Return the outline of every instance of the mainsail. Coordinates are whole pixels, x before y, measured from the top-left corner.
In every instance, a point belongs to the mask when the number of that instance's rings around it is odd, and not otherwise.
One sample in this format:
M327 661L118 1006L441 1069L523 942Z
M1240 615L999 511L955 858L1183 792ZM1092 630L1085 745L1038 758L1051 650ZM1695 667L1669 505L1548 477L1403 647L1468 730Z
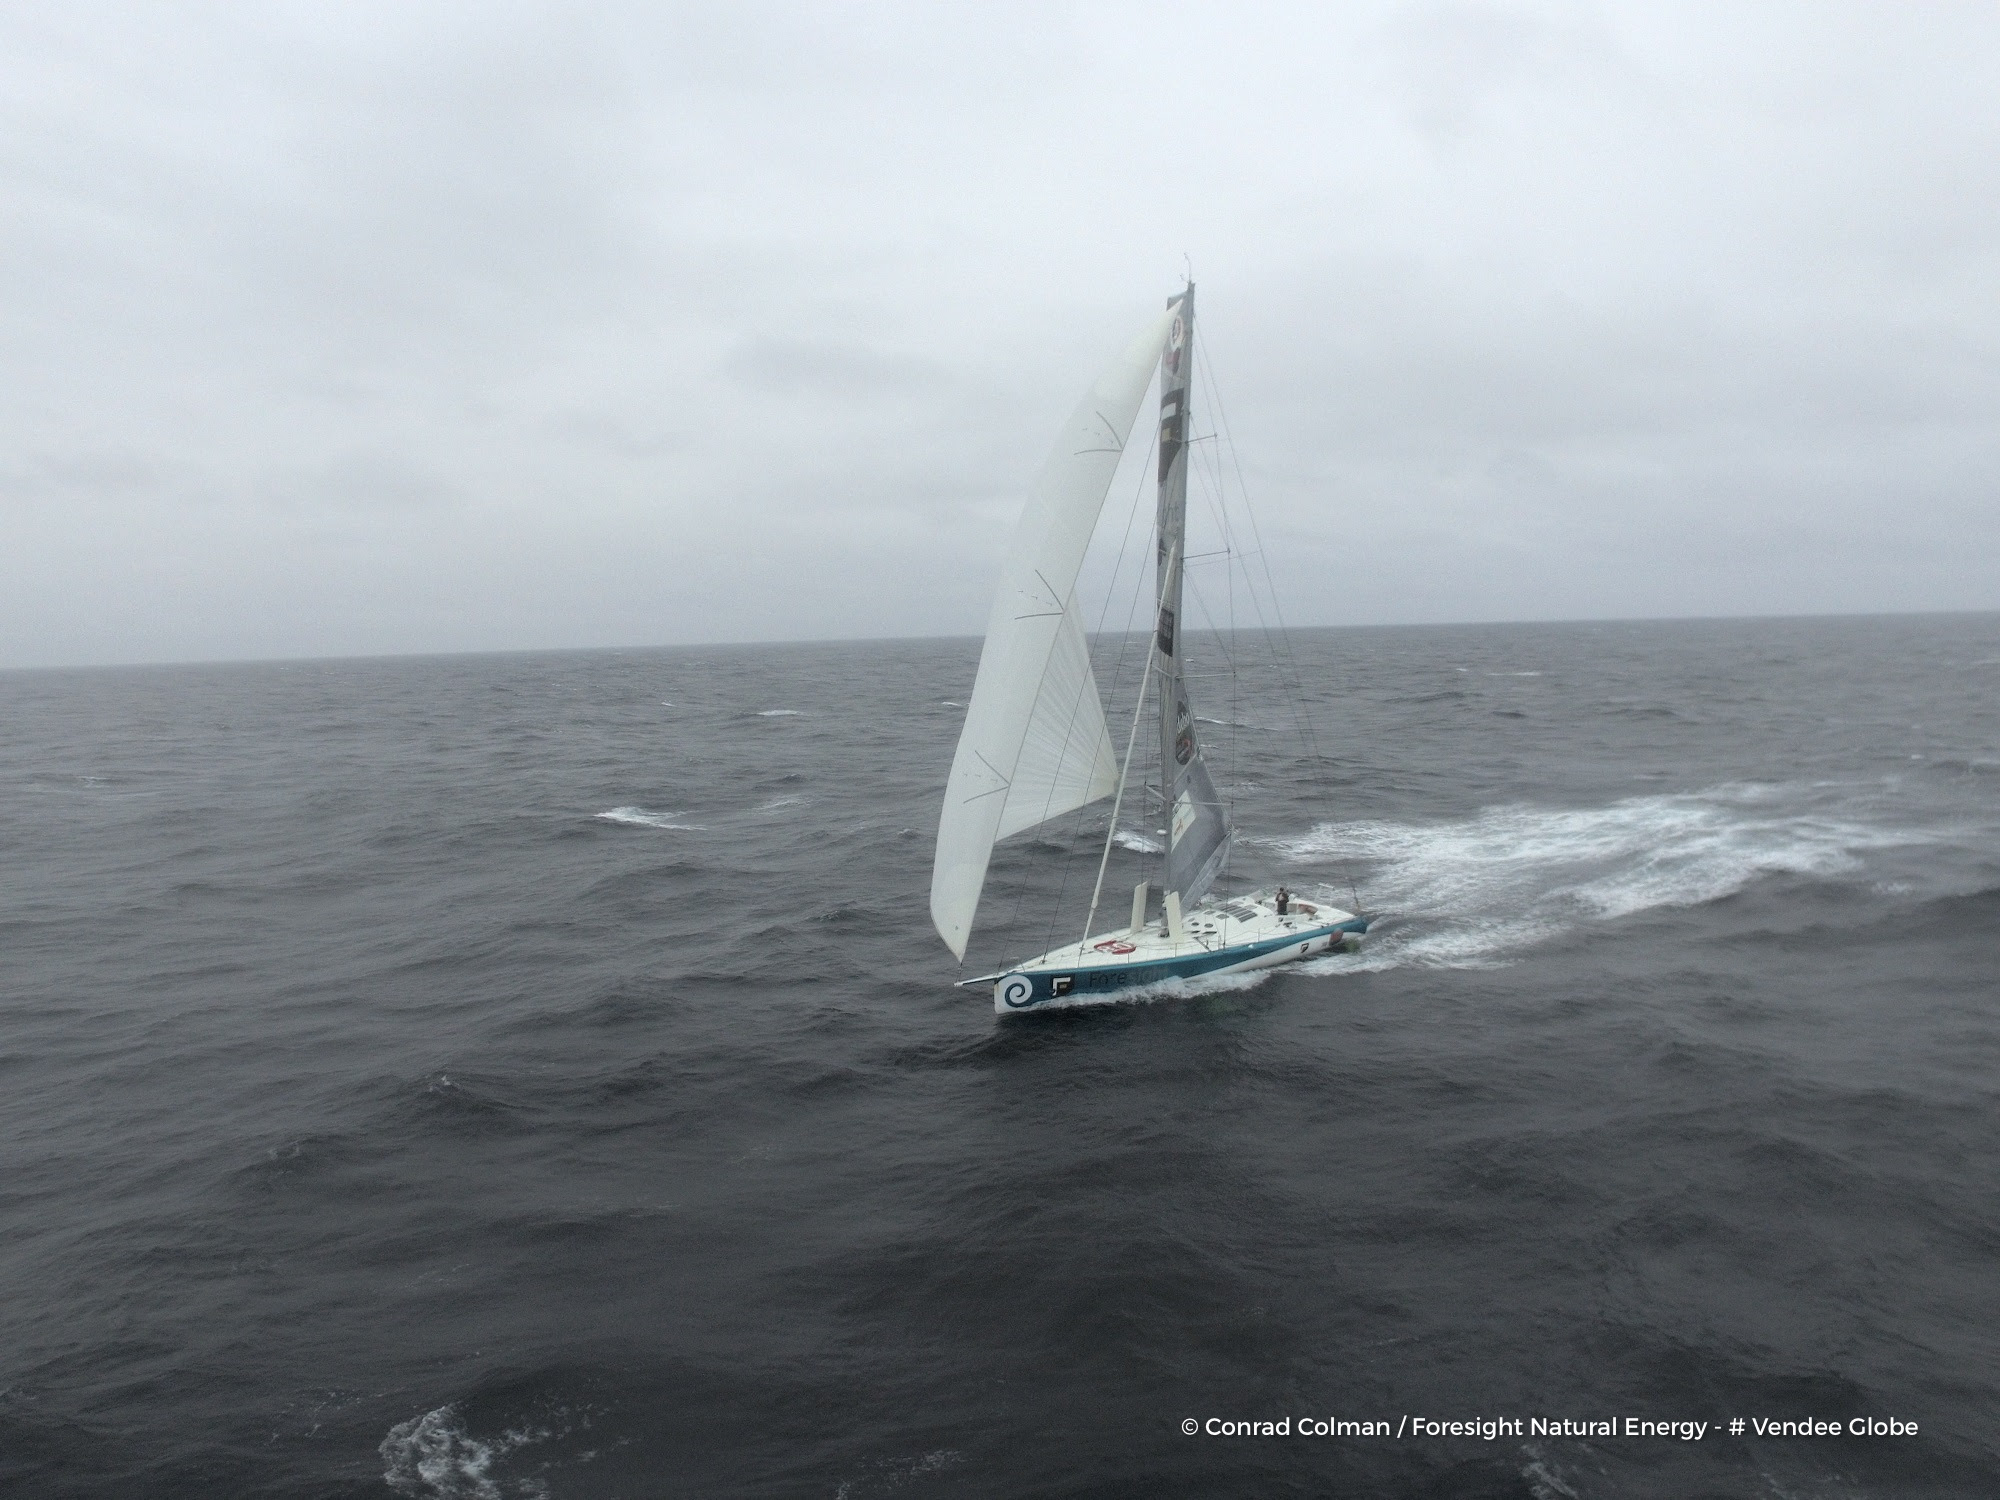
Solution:
M940 820L931 896L932 918L948 946L962 960L996 840L1115 794L1081 937L960 986L987 987L1000 1014L1134 997L1162 983L1244 973L1352 947L1370 920L1319 902L1288 902L1283 887L1198 906L1227 861L1233 838L1228 815L1204 762L1190 697L1183 598L1187 557L1187 503L1194 288L1190 284L1079 404L1039 476L1010 543ZM1116 762L1074 594L1078 570L1155 365L1162 371L1157 514L1156 616L1120 762ZM1148 920L1150 881L1136 885L1129 926L1094 932L1123 806L1144 784L1134 765L1150 707L1155 709L1166 840L1164 920Z
M1007 551L966 718L946 789L933 870L931 909L934 925L955 955L963 957L995 841L1111 794L1119 775L1076 606L1074 582L1172 320L1172 306L1109 367L1074 410L1039 473Z
M1227 814L1202 759L1189 697L1181 630L1185 536L1190 378L1193 361L1193 287L1169 303L1170 324L1161 358L1161 404L1157 524L1159 609L1153 658L1158 688L1161 784L1168 839L1165 884L1187 907L1198 901L1220 872L1230 850L1232 834Z

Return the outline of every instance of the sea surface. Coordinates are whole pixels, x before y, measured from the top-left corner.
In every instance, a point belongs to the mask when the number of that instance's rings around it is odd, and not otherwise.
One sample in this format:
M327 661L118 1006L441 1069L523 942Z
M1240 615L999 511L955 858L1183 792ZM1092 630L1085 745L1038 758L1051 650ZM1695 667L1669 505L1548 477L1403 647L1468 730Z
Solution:
M1979 1496L2000 1488L2000 615L1317 631L1213 646L1200 707L1210 756L1244 831L1233 879L1333 898L1379 919L1359 952L1117 1005L1006 1019L956 981L1075 934L1105 832L1103 808L1002 846L963 971L928 924L930 842L978 643L933 641L0 673L0 1493L30 1497L1242 1497ZM1108 911L1122 914L1157 835L1143 800L1114 851ZM1759 1435L1766 1421L1839 1423L1839 1436ZM1628 1435L1625 1421L1705 1424L1700 1436ZM1224 1422L1284 1423L1283 1434L1221 1436ZM1552 1437L1533 1421L1618 1425ZM1916 1431L1849 1436L1857 1418Z

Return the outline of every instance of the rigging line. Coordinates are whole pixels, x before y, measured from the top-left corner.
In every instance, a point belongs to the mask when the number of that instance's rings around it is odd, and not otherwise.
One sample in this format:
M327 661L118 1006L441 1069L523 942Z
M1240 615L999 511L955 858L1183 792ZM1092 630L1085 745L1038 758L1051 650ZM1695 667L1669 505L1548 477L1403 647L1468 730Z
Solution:
M1094 891L1091 910L1086 919L1084 936L1087 940L1111 847L1118 830L1118 818L1127 781L1132 747L1129 741L1125 759L1121 765L1119 781L1105 832L1106 843L1098 876L1098 891ZM1054 952L1056 945L1056 928L1071 869L1071 861L1064 860L1043 943L1043 952ZM1135 699L1135 727L1143 708L1154 665L1154 636L1149 632ZM1128 609L1127 628L1121 638L1120 661L1134 636L1132 627L1145 586L1144 570L1142 566L1136 571L1131 603ZM1072 838L1081 831L1082 812L1079 808L1077 820L1072 827ZM1148 527L1146 552L1149 556L1155 549L1151 545L1154 530Z
M1270 621L1264 618L1262 594L1253 586L1249 589L1249 596L1281 688L1288 700L1288 706L1305 752L1317 762L1319 755L1315 734L1309 718L1302 713L1303 683L1277 601L1274 582L1271 578L1267 557L1260 545L1256 555L1263 559L1268 592L1271 596L1273 613L1278 616L1279 630L1275 638ZM1242 506L1254 530L1256 524L1254 510L1248 502L1247 486L1242 488ZM1246 566L1246 584L1250 583Z
M1293 715L1318 774L1315 778L1322 810L1331 820L1332 806L1331 792L1326 780L1326 769L1309 718L1302 710L1303 684L1289 630L1285 624L1269 562L1241 466L1240 454L1234 442L1223 399L1204 347L1195 351L1207 372L1207 384L1214 393L1219 426L1234 469L1245 516L1249 523L1272 599L1273 613L1277 615L1284 656L1279 662L1281 677L1285 668L1289 667L1293 683ZM1357 890L1354 894L1356 912L1361 910ZM1351 887L1353 883L1351 870L1344 869ZM1265 634L1268 643L1269 631L1266 626Z
M1119 548L1114 558L1114 569L1100 612L1096 635L1100 638L1116 593L1117 583L1130 550L1130 539L1145 491L1153 454L1157 446L1156 426L1145 453L1147 462L1140 467L1139 478ZM1144 571L1142 566L1137 572L1133 589L1133 602L1128 611L1127 632L1121 637L1118 657L1113 669L1113 687L1122 684L1124 663L1131 644L1130 622L1136 611L1138 598L1143 589ZM1067 882L1070 862L1065 858L1051 906L1042 951L1051 951ZM1076 809L1067 831L1072 845L1080 833L1090 804L1086 803ZM1025 885L1019 889L1010 925L1017 924L1028 892ZM1142 668L1140 690L1142 697L1145 685ZM1085 643L1087 661L1091 653L1088 639ZM1079 685L1078 700L1080 705L1083 687Z
M1076 718L1087 691L1095 688L1094 674L1088 670L1088 640L1085 640L1086 679L1076 686L1065 725L1062 745L1044 802L1044 813L1034 826L1039 826L1055 816L1050 810L1060 784L1061 775L1073 742ZM1076 591L1072 588L1068 603L1053 614L1058 617L1069 614L1076 601ZM1038 569L1036 575L1053 596L1054 591L1043 574ZM1042 680L1046 681L1049 666L1053 660L1053 649L1049 658L1045 661ZM1045 615L1016 616L1016 618L1041 618ZM1038 700L1041 685L1038 681Z
M1087 691L1095 691L1094 675L1089 669L1089 647L1086 639L1084 646L1086 668L1084 680L1078 683L1064 725L1063 739L1045 797L1043 814L1034 826L1048 822L1055 814L1050 811L1072 748L1077 715ZM1076 602L1076 591L1073 584L1067 600L1058 600L1059 608L1054 613L1058 616L1070 614ZM1057 593L1044 573L1038 568L1034 574L1053 600ZM1042 676L1037 685L1037 700L1053 659L1053 644L1050 656L1045 659ZM1111 424L1098 412L1097 420L1110 430ZM1016 618L1039 618L1045 615L1016 616Z
M1050 820L1047 810L1054 798L1056 787L1062 766L1068 755L1070 743L1073 737L1075 710L1081 699L1081 684L1077 696L1073 699L1072 704L1069 724L1065 728L1062 748L1058 754L1055 777L1051 777L1051 783L1044 802L1044 808L1045 816L1035 824L1029 826L1038 827ZM1041 675L1037 680L1036 695L1036 701L1039 702L1043 685L1047 682L1049 670L1053 660L1054 652L1052 644L1051 650L1043 665ZM1016 760L1016 769L1018 773L1018 763L1019 753L1017 749ZM1007 790L1011 792L1011 778ZM1023 742L1024 748L1026 736L1024 731ZM1015 915L1018 916L1018 901ZM1072 591L1072 600L1075 592ZM1031 718L1033 711L1031 706ZM988 761L989 769L992 769ZM981 756L983 762L985 757Z
M1088 913L1078 944L1078 952L1081 959L1100 900L1111 851L1115 837L1117 821L1129 775L1130 763L1135 749L1146 697L1145 688L1149 684L1158 649L1157 634L1147 656L1147 670L1141 682L1116 793ZM1176 564L1176 556L1170 553L1166 574L1170 577Z
M1216 617L1198 583L1183 574L1183 582L1194 597L1209 632L1215 639L1215 649L1226 665L1224 671L1194 672L1184 669L1182 675L1188 678L1205 677L1220 677L1233 675L1234 667L1231 645L1225 642L1223 629L1216 623Z
M1226 613L1220 622L1198 579L1183 568L1182 577L1208 627L1207 635L1223 665L1222 672L1199 674L1205 676L1227 676L1231 682L1230 707L1225 735L1218 736L1215 748L1223 752L1226 782L1233 788L1241 783L1241 737L1238 695L1240 652L1234 639L1234 565L1224 567ZM1198 487L1216 531L1224 558L1232 556L1235 541L1227 501L1227 485L1217 449L1213 446L1190 450L1189 475L1200 477ZM1204 398L1214 390L1213 375L1205 360L1197 360L1191 372L1190 412L1193 408L1193 387L1198 385ZM1225 806L1232 815L1238 800L1234 790L1225 796Z
M1228 674L1235 671L1233 644L1223 641L1223 628L1208 603L1197 576L1183 565L1181 575L1185 588L1192 592ZM1197 486L1206 505L1210 519L1223 543L1220 556L1230 556L1230 531L1226 510L1216 503L1223 490L1216 473L1198 471L1191 465L1191 474L1199 472L1203 483ZM1194 673L1183 670L1186 676L1211 676L1223 673ZM1225 568L1225 574L1233 578L1233 568ZM1212 385L1212 381L1204 381L1204 389ZM1214 551L1201 556L1215 556Z
M1198 474L1203 482L1196 486L1223 543L1222 550L1225 554L1232 550L1231 528L1228 521L1226 503L1226 490L1218 457L1213 449L1201 455L1203 462L1199 467L1191 459L1189 467L1190 478ZM1183 559L1184 564L1195 559L1188 557ZM1206 557L1214 554L1199 554Z
M1225 567L1225 605L1223 623L1217 624L1204 598L1203 607L1208 611L1230 682L1230 712L1228 717L1232 726L1240 722L1240 676L1241 654L1235 643L1235 569L1233 564ZM1205 494L1221 540L1224 558L1234 555L1235 534L1228 503L1228 490L1218 451L1211 449L1200 455ZM1242 738L1239 729L1231 726L1222 745L1231 784L1241 784ZM1228 648L1221 648L1221 633L1225 626L1231 638ZM1227 803L1233 814L1237 805L1234 792ZM1205 389L1213 389L1213 378L1204 380Z
M1183 580L1192 590L1195 606L1208 625L1207 636L1226 665L1226 671L1194 673L1183 669L1183 678L1228 676L1232 683L1230 719L1226 725L1227 735L1221 741L1228 754L1227 784L1233 788L1241 782L1238 754L1241 733L1240 716L1234 685L1237 676L1232 642L1225 642L1225 633L1216 626L1214 613L1200 587L1183 573ZM1233 790L1223 795L1224 805L1233 813L1237 804L1237 793ZM1208 752L1202 751L1202 759L1209 760ZM1184 638L1191 638L1194 631L1188 631Z
M1227 512L1226 495L1227 487L1218 446L1191 450L1189 469L1190 476L1200 475L1204 482L1200 488L1225 550L1233 546L1232 530ZM1190 375L1199 377L1203 395L1207 396L1214 386L1212 370L1206 369L1205 355L1196 361L1196 366ZM1191 379L1190 409L1195 381Z
M1303 681L1270 568L1268 554L1258 533L1257 555L1260 559L1278 628L1274 642L1269 622L1264 620L1260 601L1256 611L1282 685L1290 698L1292 715L1307 753L1317 762L1319 758L1316 736L1309 718L1302 711L1304 692ZM1239 490L1245 515L1254 533L1258 531L1254 508L1249 503L1247 483L1242 479L1239 462L1237 466ZM1218 413L1223 413L1222 403L1218 394ZM1225 431L1228 423L1223 415ZM1234 457L1233 438L1230 445Z
M1243 785L1242 747L1244 738L1241 728L1239 654L1232 649L1229 661L1231 685L1228 740L1230 780L1232 788L1230 795L1230 812L1235 813L1238 790ZM1233 649L1236 628L1235 613L1235 568L1232 563L1225 571L1225 603ZM1225 517L1224 543L1226 552L1233 546L1233 535L1226 522L1228 512L1225 493L1222 509Z
M1191 590L1202 619L1207 622L1207 633L1217 653L1227 665L1225 671L1197 673L1183 670L1184 679L1215 677L1227 677L1232 681L1231 710L1226 745L1229 758L1228 778L1232 786L1240 780L1237 767L1238 720L1239 714L1233 685L1237 676L1232 644L1225 642L1225 633L1215 622L1214 613L1200 587L1184 573L1183 581ZM1236 805L1236 795L1233 791L1227 798L1227 806L1233 811ZM1204 751L1203 760L1208 758Z
M1120 664L1136 639L1144 641L1143 658L1138 676L1135 698L1135 714L1143 704L1153 665L1153 633L1149 630L1142 635L1134 629L1142 599L1149 598L1143 561L1155 555L1155 529L1150 526L1145 531L1140 565L1135 571L1125 627L1120 638ZM1053 951L1057 924L1071 869L1065 864L1059 881L1056 900L1052 903L1049 924L1044 942L1044 951ZM1134 500L1134 516L1145 494L1152 468L1150 461L1147 470L1141 475L1139 489ZM1107 822L1106 841L1115 840L1118 808L1116 802ZM1121 664L1118 681L1123 681ZM1076 830L1080 833L1081 813Z
M1199 454L1210 512L1216 523L1216 532L1222 541L1222 556L1233 556L1236 551L1236 528L1230 519L1228 485L1219 448L1209 448ZM1224 575L1224 619L1232 640L1230 647L1222 653L1230 679L1230 720L1233 724L1242 718L1237 703L1241 652L1233 647L1236 628L1236 570L1231 565ZM1216 391L1216 377L1206 355L1207 339L1202 340L1202 357L1196 370L1206 394ZM1232 778L1240 777L1240 744L1236 730L1231 730L1228 739L1228 761Z
M1152 460L1158 444L1158 432L1156 424L1146 451L1147 462L1140 467L1139 480L1118 550L1115 555L1113 573L1107 587L1095 634L1101 638L1129 550L1130 539L1153 465ZM1119 656L1114 667L1113 685L1122 682L1122 674L1128 642L1121 641ZM1136 613L1137 585L1135 585L1134 605L1128 612L1128 630L1131 617ZM1143 566L1140 570L1140 582L1143 583ZM1148 385L1149 393L1155 387Z
M1059 786L1062 770L1068 759L1073 740L1076 716L1087 687L1094 687L1094 677L1087 669L1084 681L1078 684L1063 731L1062 743L1057 755L1055 768L1045 795L1043 816L1030 826L1038 827L1057 816L1049 811ZM1051 642L1051 651L1044 661L1041 674L1037 681L1036 702L1040 701L1041 692L1048 679L1049 671L1054 659L1054 646ZM1067 614L1075 602L1076 594L1072 586L1068 602L1054 612L1055 618ZM1056 592L1044 574L1037 568L1036 577L1053 598ZM1041 618L1050 616L1045 613L1016 618ZM1086 666L1088 664L1088 644L1086 640L1085 645ZM1019 897L1017 899L1016 919L1019 913ZM1027 738L1024 731L1023 748ZM1034 713L1031 707L1031 724ZM1012 778L1008 778L1010 790ZM1017 771L1019 751L1017 751ZM994 769L988 761L989 769Z
M1234 655L1234 643L1224 639L1224 630L1216 621L1216 613L1208 607L1208 594L1203 594L1201 581L1182 572L1179 579L1202 611L1202 620L1208 624L1208 631L1216 640L1216 654L1222 658L1222 670L1218 672L1191 672L1184 667L1180 673L1185 678L1219 678L1237 670Z
M1198 487L1221 542L1220 555L1229 558L1237 550L1228 504L1228 488L1216 440L1219 434L1212 432L1199 439L1189 439L1189 475L1202 481ZM1217 624L1197 585L1196 593L1231 682L1231 726L1240 721L1239 686L1239 652L1222 642L1223 627ZM1194 409L1195 386L1199 385L1204 397L1216 388L1211 364L1205 359L1205 335L1190 374L1189 421ZM1240 782L1241 733L1233 726L1223 744L1232 783ZM1226 626L1233 639L1235 628L1234 599L1234 566L1225 570ZM1197 441L1211 446L1197 449ZM1234 811L1234 794L1228 804ZM1195 581L1183 571L1190 585ZM1202 557L1218 555L1206 552Z

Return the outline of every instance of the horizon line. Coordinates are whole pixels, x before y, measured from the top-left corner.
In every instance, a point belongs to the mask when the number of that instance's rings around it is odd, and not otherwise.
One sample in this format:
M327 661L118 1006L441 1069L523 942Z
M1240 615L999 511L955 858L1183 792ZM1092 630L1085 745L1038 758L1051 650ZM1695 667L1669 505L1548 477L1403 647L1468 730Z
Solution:
M811 638L779 637L717 641L626 643L597 645L494 647L300 655L162 658L158 659L28 663L0 667L0 673L128 670L171 667L209 667L441 659L468 657L719 650L981 640L980 634L940 634L836 636ZM1727 623L1793 621L1968 617L2000 614L2000 607L1982 609L1886 610L1749 614L1596 616L1519 619L1412 621L1232 628L1227 634L1296 634L1324 631L1483 629L1536 626ZM1089 632L1089 639L1150 634L1148 629ZM1201 635L1221 635L1223 631L1203 630Z

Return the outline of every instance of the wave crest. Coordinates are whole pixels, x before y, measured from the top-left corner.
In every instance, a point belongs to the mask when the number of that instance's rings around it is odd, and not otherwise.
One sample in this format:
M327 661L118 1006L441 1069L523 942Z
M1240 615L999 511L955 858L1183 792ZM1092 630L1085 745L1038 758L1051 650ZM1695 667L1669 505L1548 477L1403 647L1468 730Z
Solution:
M489 1474L496 1453L493 1445L473 1439L459 1420L456 1407L449 1404L394 1426L377 1449L385 1464L383 1479L391 1488L403 1494L418 1495L428 1494L453 1500L498 1500L502 1492Z
M678 812L659 813L637 806L627 805L617 807L595 815L596 820L626 826L687 831L701 831L701 825L689 825L675 820L684 815Z

